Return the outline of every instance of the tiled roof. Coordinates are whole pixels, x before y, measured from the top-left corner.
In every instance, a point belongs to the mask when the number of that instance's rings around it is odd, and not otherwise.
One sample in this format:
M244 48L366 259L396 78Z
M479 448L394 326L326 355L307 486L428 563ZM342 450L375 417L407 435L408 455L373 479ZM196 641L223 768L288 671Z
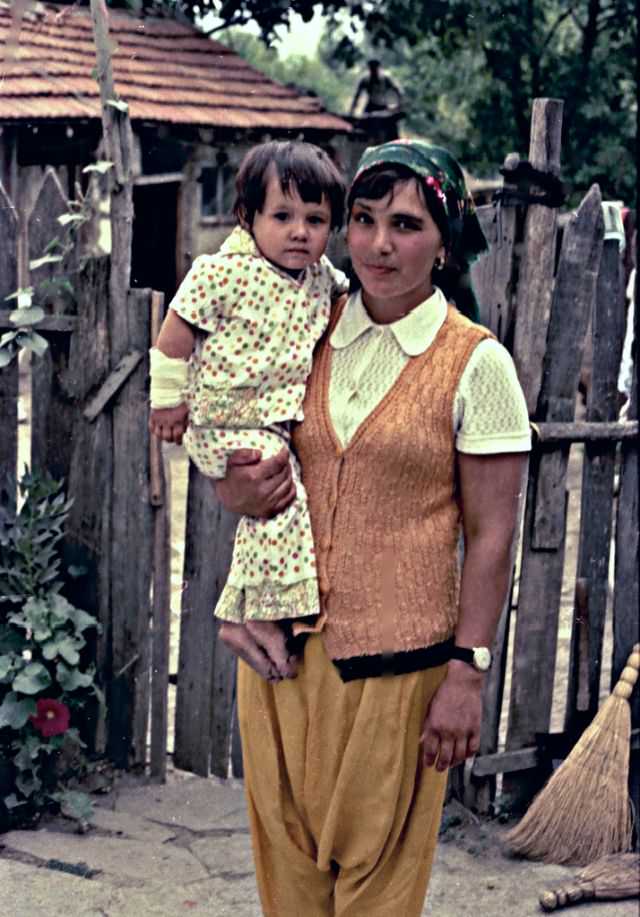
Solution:
M110 10L110 35L115 44L112 59L117 92L129 105L131 119L217 127L337 131L351 131L349 123L323 109L320 100L270 80L221 43L208 38L193 28L170 19L140 18ZM100 118L99 86L93 76L96 64L90 9L39 3L22 15L17 32L9 4L0 0L0 120Z

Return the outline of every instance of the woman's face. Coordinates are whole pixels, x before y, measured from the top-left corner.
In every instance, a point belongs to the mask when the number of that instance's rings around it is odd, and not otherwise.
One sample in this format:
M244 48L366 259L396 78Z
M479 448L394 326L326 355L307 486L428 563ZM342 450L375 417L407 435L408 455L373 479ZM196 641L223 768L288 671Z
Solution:
M363 300L374 319L380 323L391 322L406 314L432 294L431 272L436 258L444 257L445 251L440 232L425 204L416 181L409 180L397 183L387 196L377 200L356 197L348 223L347 240L353 267L362 285Z

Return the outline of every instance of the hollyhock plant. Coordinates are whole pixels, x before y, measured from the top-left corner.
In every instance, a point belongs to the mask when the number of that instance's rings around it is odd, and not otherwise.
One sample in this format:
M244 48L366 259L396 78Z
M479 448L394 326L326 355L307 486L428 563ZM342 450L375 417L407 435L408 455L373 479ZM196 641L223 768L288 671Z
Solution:
M37 475L26 475L20 484L24 500L16 516L0 515L0 761L6 765L0 772L0 830L36 821L44 812L60 811L83 823L90 818L90 800L80 791L91 766L78 730L98 704L103 709L103 696L95 681L95 668L86 659L89 649L86 631L100 629L96 617L74 606L62 593L66 578L83 575L82 568L63 569L60 544L70 505L61 491L61 484Z
M30 720L36 729L40 732L42 736L47 738L65 733L69 729L70 715L69 708L63 703L54 699L46 698L39 698L36 703L36 714L30 716Z

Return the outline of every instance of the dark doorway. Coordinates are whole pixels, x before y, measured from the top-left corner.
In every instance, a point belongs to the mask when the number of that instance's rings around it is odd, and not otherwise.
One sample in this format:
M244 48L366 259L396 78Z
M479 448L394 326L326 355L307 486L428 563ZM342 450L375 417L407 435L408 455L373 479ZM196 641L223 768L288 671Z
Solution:
M177 289L176 267L177 224L179 181L153 184L135 185L133 194L134 212L132 254L131 286L141 288L148 287L164 293L167 304Z

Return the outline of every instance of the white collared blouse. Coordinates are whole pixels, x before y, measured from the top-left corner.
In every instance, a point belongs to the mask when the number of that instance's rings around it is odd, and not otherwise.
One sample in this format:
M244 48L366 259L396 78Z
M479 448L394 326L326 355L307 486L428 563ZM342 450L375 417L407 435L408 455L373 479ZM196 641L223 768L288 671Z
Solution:
M393 323L380 325L372 321L363 303L360 291L351 295L331 336L332 358L329 394L329 409L335 431L343 446L347 445L357 429L390 389L410 359L428 351L447 314L447 301L438 287L433 294L404 317ZM454 400L453 415L456 447L459 452L479 455L529 451L532 445L526 404L511 356L497 340L489 339L480 343L473 352L462 375Z

